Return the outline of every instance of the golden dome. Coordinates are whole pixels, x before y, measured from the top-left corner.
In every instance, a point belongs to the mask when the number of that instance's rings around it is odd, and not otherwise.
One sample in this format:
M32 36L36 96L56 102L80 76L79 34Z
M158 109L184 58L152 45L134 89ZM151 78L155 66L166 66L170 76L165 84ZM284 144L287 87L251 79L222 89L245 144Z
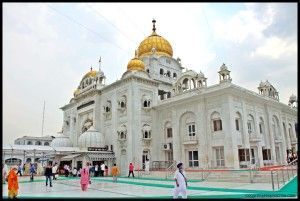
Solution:
M127 70L130 71L135 70L139 71L143 71L145 70L145 66L144 62L137 58L137 55L136 57L130 60L127 66Z
M84 75L83 79L84 79L88 77L96 77L97 73L97 71L93 70L92 71L92 67L91 70L87 73Z
M150 55L152 54L152 49L155 48L156 54L161 55L172 57L173 56L173 52L172 47L168 41L164 38L163 37L158 35L155 31L156 30L155 25L156 20L153 20L153 33L141 42L138 48L138 57Z

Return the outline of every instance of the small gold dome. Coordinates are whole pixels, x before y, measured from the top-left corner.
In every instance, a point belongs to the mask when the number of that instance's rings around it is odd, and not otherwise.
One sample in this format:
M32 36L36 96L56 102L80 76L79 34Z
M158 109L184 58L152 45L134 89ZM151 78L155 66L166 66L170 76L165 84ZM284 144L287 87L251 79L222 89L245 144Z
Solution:
M78 88L74 91L73 95L76 96L79 94L80 90Z
M145 66L144 62L139 59L135 57L136 58L131 59L128 64L127 66L127 70L130 71L135 70L139 71L143 71L145 70Z
M84 77L82 78L91 77L96 77L97 73L97 71L93 70L89 71L91 72L86 73Z
M158 55L162 55L171 57L173 56L173 52L172 47L168 41L164 38L163 37L158 35L156 32L155 23L157 21L153 20L153 33L141 42L138 48L138 57L150 55L152 54L152 49L155 48L157 56Z

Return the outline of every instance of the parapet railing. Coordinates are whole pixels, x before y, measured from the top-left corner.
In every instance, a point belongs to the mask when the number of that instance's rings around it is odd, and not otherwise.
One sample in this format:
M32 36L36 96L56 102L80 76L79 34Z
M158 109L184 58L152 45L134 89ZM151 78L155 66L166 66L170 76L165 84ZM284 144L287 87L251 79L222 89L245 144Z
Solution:
M275 169L271 170L271 174L272 188L273 191L278 190L282 187L288 182L296 176L297 176L297 159L294 160L287 165L285 165L277 169Z

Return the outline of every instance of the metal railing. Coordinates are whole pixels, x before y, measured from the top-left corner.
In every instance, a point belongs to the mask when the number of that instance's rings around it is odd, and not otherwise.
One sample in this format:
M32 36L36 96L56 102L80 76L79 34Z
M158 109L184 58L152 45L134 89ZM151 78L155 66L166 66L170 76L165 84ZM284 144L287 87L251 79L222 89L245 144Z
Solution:
M151 170L166 170L176 161L153 161L152 163Z
M167 168L166 177L164 178L168 179L173 172L174 174L174 172L176 169L176 161L172 161L174 162Z
M283 166L279 169L275 170L271 170L271 177L272 189L273 191L278 190L282 187L297 175L297 159L295 159L295 160L286 165Z

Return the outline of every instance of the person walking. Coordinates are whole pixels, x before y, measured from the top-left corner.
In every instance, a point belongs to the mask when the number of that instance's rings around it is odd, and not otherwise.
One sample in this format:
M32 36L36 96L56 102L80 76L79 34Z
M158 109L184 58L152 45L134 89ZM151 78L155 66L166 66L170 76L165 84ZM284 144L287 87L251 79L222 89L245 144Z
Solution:
M16 172L18 171L18 167L14 166L15 167L12 167L8 174L7 178L8 186L8 197L11 199L15 199L17 197L18 193L19 186L18 183L18 178Z
M89 183L90 179L89 172L89 163L87 163L85 168L84 166L80 171L80 182L82 191L87 191L87 190Z
M182 198L187 199L187 180L184 172L183 171L183 163L180 162L177 166L178 170L176 170L174 178L175 180L175 187L173 193L173 198L178 198L178 195L181 194Z
M34 174L36 173L36 169L34 164L31 164L30 171L30 181L33 181L34 179Z
M20 176L22 176L22 168L21 164L18 165L17 176L20 172Z
M107 178L108 174L108 167L109 166L105 165L105 175Z
M50 183L50 187L52 187L52 181L51 176L53 175L52 171L52 167L50 163L49 162L47 166L46 166L44 175L46 176L46 186L48 186L48 179Z
M99 175L99 167L97 163L95 166L95 177L98 177Z
M101 176L104 176L105 168L105 164L103 162L100 167L101 167Z
M113 182L117 182L117 176L119 175L120 171L118 167L117 167L115 163L114 165L111 169L111 173L113 177Z
M69 173L69 166L66 164L64 165L65 177L68 177Z
M129 165L129 172L128 177L130 177L131 172L133 176L134 179L134 171L133 173L134 169L134 166L131 162Z
M57 178L56 174L57 176L58 166L56 162L52 168L52 172L53 180L57 180Z
M2 174L2 182L4 185L6 180L7 174L7 173L5 165L3 163L2 167L3 165Z

